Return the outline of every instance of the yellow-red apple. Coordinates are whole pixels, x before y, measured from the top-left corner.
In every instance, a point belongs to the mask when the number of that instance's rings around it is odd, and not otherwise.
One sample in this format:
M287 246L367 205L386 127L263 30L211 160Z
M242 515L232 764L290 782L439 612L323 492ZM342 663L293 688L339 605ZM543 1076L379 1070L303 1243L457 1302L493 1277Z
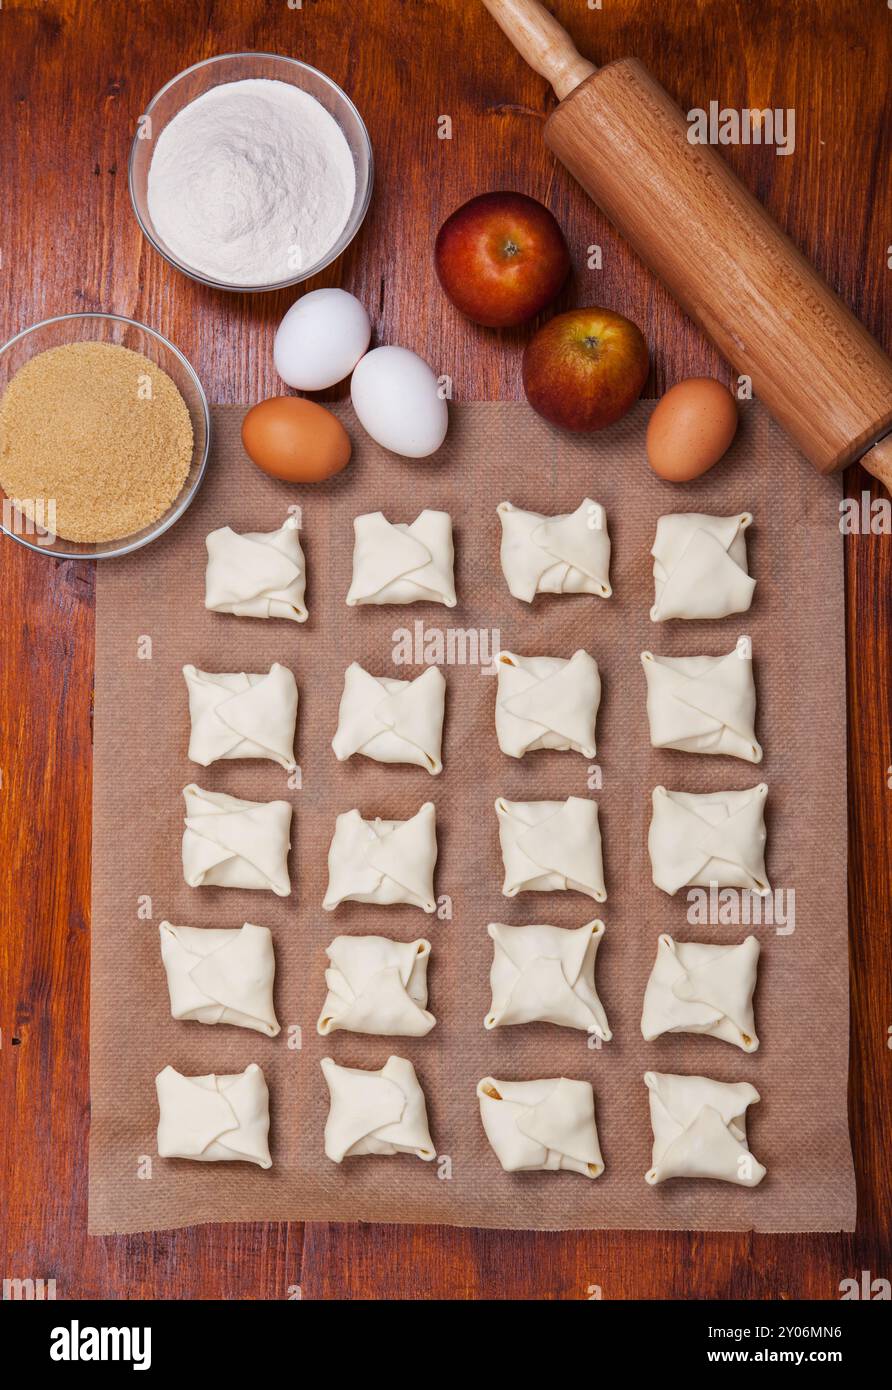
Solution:
M552 318L532 337L525 350L522 369L524 389L533 408L550 422L573 431L594 431L605 427L622 418L639 396L648 375L649 359L647 344L638 326L623 316L603 307L577 308Z
M471 199L450 215L439 230L435 246L435 267L442 286L450 301L473 322L490 327L512 327L531 320L556 297L570 270L570 255L560 227L551 212L534 199L520 193L504 191L485 194Z

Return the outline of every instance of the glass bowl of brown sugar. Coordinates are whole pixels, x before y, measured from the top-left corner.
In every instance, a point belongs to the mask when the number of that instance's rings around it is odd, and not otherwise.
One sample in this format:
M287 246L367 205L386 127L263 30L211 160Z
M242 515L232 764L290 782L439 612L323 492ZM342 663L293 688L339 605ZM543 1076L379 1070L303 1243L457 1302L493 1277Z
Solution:
M207 400L199 378L183 354L152 328L120 315L87 312L57 316L25 329L0 348L0 530L31 550L60 559L100 559L126 555L150 543L174 525L192 503L206 471L210 439L210 418Z

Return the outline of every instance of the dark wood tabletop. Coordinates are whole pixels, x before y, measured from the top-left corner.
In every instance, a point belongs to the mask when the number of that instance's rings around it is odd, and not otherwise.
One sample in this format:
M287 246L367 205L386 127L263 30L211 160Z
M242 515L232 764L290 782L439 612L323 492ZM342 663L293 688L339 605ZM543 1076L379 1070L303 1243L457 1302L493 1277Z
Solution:
M836 1298L845 1278L891 1276L892 974L889 961L892 771L890 636L892 629L892 537L860 534L846 540L849 707L849 901L852 985L850 1115L858 1183L858 1229L854 1235L528 1233L350 1225L228 1225L114 1238L87 1237L88 1027L93 571L90 564L47 560L3 539L0 680L0 1278L55 1278L57 1297L246 1299L335 1298L616 1298ZM346 88L367 120L377 160L376 192L365 226L344 257L309 286L338 284L356 293L371 310L377 340L412 347L453 377L457 399L519 398L521 334L483 331L458 318L439 293L432 266L433 237L444 216L471 194L508 186L548 203L568 233L576 270L558 305L604 303L639 322L652 348L651 396L688 374L709 373L730 381L729 370L546 150L540 136L554 98L510 48L477 0L5 0L0 11L0 335L63 311L109 309L159 328L187 354L215 402L253 402L282 389L272 364L273 329L295 294L236 296L205 290L174 271L146 244L133 217L127 187L127 157L138 119L153 93L180 69L211 55L249 48L305 58ZM884 345L892 350L892 14L884 0L704 0L683 6L658 0L560 0L553 8L596 63L634 54L650 68L684 107L795 108L796 153L780 158L770 146L728 147L725 156ZM845 476L849 495L882 489L857 467ZM603 247L603 269L587 269L586 247ZM816 651L810 679L821 680L822 652Z

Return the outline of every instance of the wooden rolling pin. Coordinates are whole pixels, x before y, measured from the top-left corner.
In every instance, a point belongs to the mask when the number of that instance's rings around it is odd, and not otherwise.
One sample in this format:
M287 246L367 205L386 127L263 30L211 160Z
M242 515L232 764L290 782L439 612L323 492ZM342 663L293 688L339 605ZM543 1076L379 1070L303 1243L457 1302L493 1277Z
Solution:
M822 474L858 461L892 491L892 361L711 146L689 143L687 118L638 60L624 59L599 69L578 54L567 32L537 0L482 0L524 59L553 86L560 102L545 126L545 141L740 375L750 376L754 392Z

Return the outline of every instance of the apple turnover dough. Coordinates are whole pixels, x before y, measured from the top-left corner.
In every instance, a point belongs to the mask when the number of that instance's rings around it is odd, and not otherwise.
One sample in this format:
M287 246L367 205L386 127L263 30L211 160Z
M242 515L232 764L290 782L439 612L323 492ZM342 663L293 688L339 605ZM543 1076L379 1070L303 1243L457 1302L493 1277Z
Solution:
M577 752L590 759L596 755L595 729L601 692L601 684L597 664L587 652L578 649L570 659L546 657L524 657L505 651L499 653L497 659L498 680L495 719L499 748L509 756L519 759L529 752L544 749Z
M380 1070L372 1071L339 1066L330 1058L321 1059L321 1068L330 1093L330 1107L324 1131L325 1156L337 1163L354 1156L411 1154L425 1161L434 1160L436 1153L429 1129L425 1098L411 1061L392 1055Z
M440 669L431 665L413 681L372 676L354 661L347 669L339 713L339 723L331 746L340 762L358 754L385 763L407 763L425 768L434 776L442 771L441 751L446 682Z
M272 1166L268 1143L269 1121L269 1093L262 1070L253 1062L240 1074L226 1075L184 1076L168 1065L156 1077L159 1117L157 1140L159 1157L203 1161L246 1161L267 1169Z
M282 618L302 623L309 617L305 602L306 566L299 535L299 520L290 514L280 529L269 533L237 533L227 526L210 533L206 542L208 554L205 607L209 610L254 618Z
M316 1028L320 1035L325 1036L337 1030L368 1034L423 1037L434 1027L436 1020L428 1010L427 968L432 946L425 938L405 943L374 935L336 937L326 949L330 965L325 974L328 993Z
M568 1170L593 1179L605 1171L596 1126L593 1089L590 1082L560 1078L519 1081L504 1081L485 1076L477 1085L482 1124L487 1138L505 1172Z
M657 956L645 991L641 1028L644 1040L651 1041L666 1033L690 1033L707 1035L732 1044L749 1054L759 1048L754 1019L753 996L756 985L760 945L752 934L738 945L678 942L668 935L659 936Z
M184 880L192 887L211 886L258 890L270 890L279 896L288 896L291 891L288 864L292 810L290 803L280 800L264 803L244 800L221 793L204 790L192 783L183 789L186 813L182 849Z
M483 1024L489 1030L502 1026L543 1022L586 1031L607 1042L612 1036L595 984L596 955L605 930L603 922L595 920L575 930L546 925L509 926L501 923L489 923L487 930L494 944L494 955L490 976L492 1002Z
M720 657L703 656L674 658L657 656L648 651L642 653L642 664L647 684L647 707L652 747L695 753L726 755L757 764L762 760L762 750L755 737L756 693L748 645L739 643L732 652Z
M523 891L575 890L602 902L606 900L597 802L590 799L572 796L563 801L512 802L500 796L495 803L504 869L503 896L512 897Z
M241 929L208 929L174 925L164 920L159 927L162 962L166 970L172 1017L179 1020L196 1021L207 1025L226 1024L258 1031L269 1037L275 1037L280 1030L275 1014L273 999L275 964L271 931L267 928L245 923Z
M764 860L766 837L764 814L768 786L762 783L752 788L699 794L668 790L658 785L652 793L653 811L648 838L654 884L671 896L684 886L738 887L764 897L770 892Z
M289 772L294 768L294 743L298 704L298 691L293 672L275 662L268 674L224 673L213 674L197 670L192 664L182 667L189 697L191 732L188 754L190 760L206 767L218 760L264 758L276 762Z
M501 565L511 595L531 604L536 594L590 594L608 598L612 592L609 580L611 546L604 507L586 497L573 513L548 516L521 509L506 501L499 504L497 510L502 526Z
M648 1089L653 1137L652 1166L645 1176L646 1182L653 1186L672 1178L709 1178L748 1187L758 1186L767 1171L754 1157L747 1147L746 1110L761 1099L759 1093L750 1083L724 1083L700 1076L666 1074L647 1072L643 1078Z
M439 603L451 608L457 604L454 583L454 557L451 515L443 511L424 509L412 524L389 522L380 511L359 516L354 521L353 575L346 601L348 606L368 604L406 604L418 602Z
M650 614L652 621L660 622L672 619L716 619L749 610L755 585L747 570L746 531L754 518L747 511L726 518L694 513L675 513L659 517L652 554L654 558L655 601Z
M405 821L375 819L366 821L356 808L338 816L328 856L329 881L323 904L325 910L330 911L346 900L385 905L404 903L416 906L429 914L435 911L434 872L437 856L436 822L434 805L428 801L422 805L416 815Z

